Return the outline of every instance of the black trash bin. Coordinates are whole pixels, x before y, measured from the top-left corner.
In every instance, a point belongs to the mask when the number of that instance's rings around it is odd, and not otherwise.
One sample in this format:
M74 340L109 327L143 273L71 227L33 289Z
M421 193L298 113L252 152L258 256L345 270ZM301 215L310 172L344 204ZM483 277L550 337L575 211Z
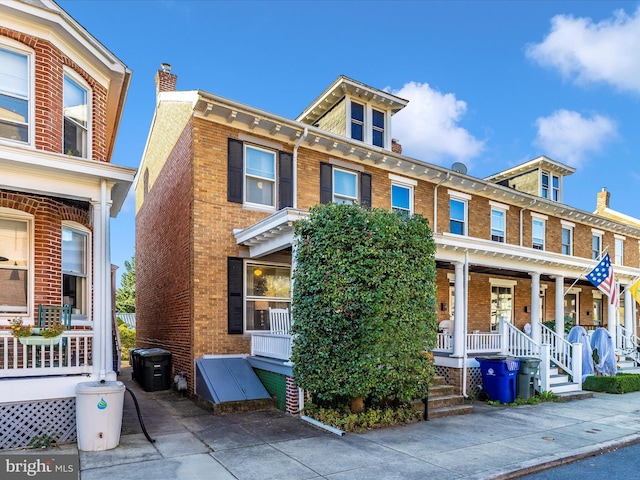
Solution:
M171 387L171 353L166 350L158 348L151 348L147 349L140 349L134 354L133 367L134 372L133 374L134 378L143 389L148 392L166 390Z
M541 360L539 358L529 357L519 357L520 365L517 376L516 395L519 398L528 400L535 395L535 379L539 366Z

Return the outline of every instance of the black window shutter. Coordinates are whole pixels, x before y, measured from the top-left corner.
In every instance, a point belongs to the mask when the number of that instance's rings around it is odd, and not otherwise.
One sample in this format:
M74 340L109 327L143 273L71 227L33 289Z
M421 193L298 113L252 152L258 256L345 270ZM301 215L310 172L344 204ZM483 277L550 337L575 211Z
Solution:
M243 142L230 138L228 140L228 202L243 203L243 178L244 174L243 149Z
M279 209L289 207L293 207L293 157L292 153L280 151L279 154L279 190L278 194L279 200Z
M240 258L228 257L228 334L243 334L243 329L243 260Z
M372 205L372 178L370 174L362 173L360 175L360 205L364 208L370 209Z
M320 204L326 204L331 202L333 198L332 179L332 164L322 163L320 165Z

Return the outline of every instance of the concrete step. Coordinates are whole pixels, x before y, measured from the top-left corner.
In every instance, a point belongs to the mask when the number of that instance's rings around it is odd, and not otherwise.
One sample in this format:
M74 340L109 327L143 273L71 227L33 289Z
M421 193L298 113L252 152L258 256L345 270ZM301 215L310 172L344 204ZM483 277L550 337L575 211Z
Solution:
M444 407L461 405L464 404L464 398L460 395L442 395L444 396L433 397L429 396L428 402L429 410ZM422 401L420 405L423 405Z
M428 419L433 419L453 416L469 414L473 413L473 406L468 404L462 404L464 405L444 406L446 407L430 408L428 410Z
M556 395L564 393L574 392L578 392L582 391L580 387L576 384L569 382L564 382L562 383L552 384L549 389Z
M450 395L454 395L455 391L455 387L448 385L438 385L429 387L429 397L436 397Z
M558 374L554 375L550 375L550 385L552 386L554 385L568 383L569 379L569 376L565 374Z
M446 381L444 377L442 376L434 376L432 379L431 387L429 388L434 388L432 387L437 386L446 385Z
M556 398L557 396L559 402L563 402L591 398L593 397L593 392L589 391L582 390L578 391L560 393L556 393Z

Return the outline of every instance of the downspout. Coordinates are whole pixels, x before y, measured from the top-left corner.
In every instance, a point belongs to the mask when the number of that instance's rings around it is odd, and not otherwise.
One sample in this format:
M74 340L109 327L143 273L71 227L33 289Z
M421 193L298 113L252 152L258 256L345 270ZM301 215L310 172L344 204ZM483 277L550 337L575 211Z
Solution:
M464 327L463 331L465 336L463 346L463 367L462 390L462 394L464 398L468 398L467 389L467 340L468 318L468 278L469 272L468 251L465 252L463 288L465 293L464 300L463 317L464 323Z
M435 233L437 232L437 191L439 186L445 182L450 178L450 172L447 172L445 178L440 181L434 188L434 210L433 219L432 232Z
M298 149L300 145L308 135L308 127L305 127L302 136L298 140L295 145L293 149L293 170L292 174L293 178L293 203L292 207L297 209L297 159Z
M520 245L522 248L523 244L523 212L531 207L538 202L535 198L531 203L520 210Z

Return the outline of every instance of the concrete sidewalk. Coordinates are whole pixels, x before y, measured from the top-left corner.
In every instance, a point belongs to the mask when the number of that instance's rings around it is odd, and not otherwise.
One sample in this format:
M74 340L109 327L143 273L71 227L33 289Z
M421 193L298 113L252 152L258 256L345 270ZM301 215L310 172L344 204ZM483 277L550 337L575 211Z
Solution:
M126 392L122 434L119 446L112 450L100 452L80 452L81 480L124 478L128 480L201 479L229 480L376 479L477 479L514 478L553 465L557 465L631 443L640 442L640 392L622 395L595 394L593 398L565 403L543 403L535 406L491 407L476 401L474 414L439 419L340 437L312 426L297 418L275 410L214 416L172 391L144 393L131 379L126 370L121 379L133 390L140 404L143 419L148 432L157 441L150 443L142 433L131 396ZM64 451L76 447L68 444Z

